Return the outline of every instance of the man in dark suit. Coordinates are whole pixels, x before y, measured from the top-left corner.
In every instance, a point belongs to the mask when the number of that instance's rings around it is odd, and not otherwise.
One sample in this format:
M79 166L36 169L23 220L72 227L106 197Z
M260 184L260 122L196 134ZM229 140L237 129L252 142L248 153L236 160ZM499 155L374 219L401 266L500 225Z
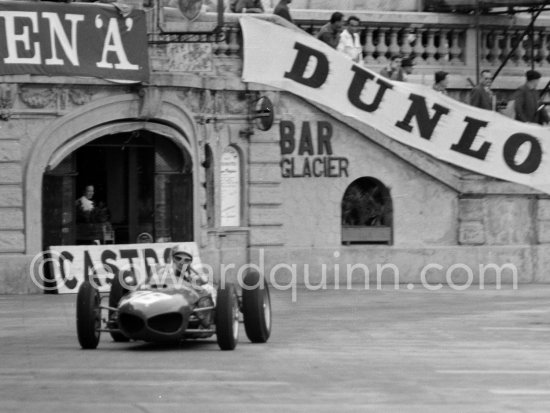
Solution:
M480 74L480 82L477 86L473 88L470 94L470 105L480 108L488 110L495 110L496 104L496 100L494 94L490 88L492 83L492 73L488 70L483 70Z
M549 122L549 118L544 106L540 106L538 92L536 90L542 74L535 70L528 70L525 75L526 77L526 83L519 88L517 90L514 95L515 104L516 120L529 123L547 124Z
M276 6L273 11L273 14L278 15L284 18L290 22L293 23L292 16L291 18L289 7L288 5L290 4L292 0L280 0L278 4Z
M340 37L343 27L343 14L339 12L334 12L331 16L330 20L326 25L322 26L316 36L320 40L324 42L333 48L336 49L339 43Z

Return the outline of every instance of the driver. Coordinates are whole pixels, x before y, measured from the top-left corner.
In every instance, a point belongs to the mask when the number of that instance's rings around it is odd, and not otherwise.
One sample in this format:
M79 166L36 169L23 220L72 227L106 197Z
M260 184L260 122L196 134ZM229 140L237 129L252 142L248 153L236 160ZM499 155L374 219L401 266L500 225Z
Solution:
M176 245L172 248L170 256L172 263L172 268L176 277L181 277L186 281L192 284L193 288L201 288L210 294L215 300L215 290L212 284L210 284L207 276L198 272L192 268L191 264L193 260L193 254L183 245Z
M174 273L175 277L183 277L187 281L191 282L190 265L192 261L192 254L176 245L172 249L170 255L171 260Z

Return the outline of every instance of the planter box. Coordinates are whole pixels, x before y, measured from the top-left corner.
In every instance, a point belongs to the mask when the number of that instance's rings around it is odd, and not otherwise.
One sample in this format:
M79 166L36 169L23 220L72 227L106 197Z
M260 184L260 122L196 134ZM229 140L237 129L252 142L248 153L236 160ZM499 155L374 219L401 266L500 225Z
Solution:
M379 243L392 244L392 228L388 226L342 226L342 243Z

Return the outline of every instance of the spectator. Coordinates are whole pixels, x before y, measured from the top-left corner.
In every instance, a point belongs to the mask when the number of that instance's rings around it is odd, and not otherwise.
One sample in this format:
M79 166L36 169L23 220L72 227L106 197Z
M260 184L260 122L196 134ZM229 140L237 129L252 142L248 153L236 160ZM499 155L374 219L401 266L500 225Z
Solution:
M273 14L278 15L282 17L292 23L293 23L293 20L290 14L289 6L288 6L291 2L293 0L280 0L278 4L276 6L273 11Z
M322 27L317 35L317 38L335 49L338 47L340 36L342 30L343 24L343 14L339 12L334 12L331 17L329 22Z
M261 0L238 0L234 10L238 13L264 13L264 8Z
M544 107L539 104L539 98L536 90L542 74L535 70L530 70L525 73L526 79L526 83L519 88L517 90L514 95L516 119L522 122L532 123L547 124L549 121L548 115Z
M402 56L398 55L393 55L390 59L388 66L384 68L380 71L380 74L385 77L392 80L402 81L404 80L403 71L401 70L402 62Z
M439 92L445 95L448 95L447 89L448 83L448 73L444 71L437 71L434 76L435 81L432 87L433 89L434 90Z
M412 74L414 67L414 63L413 59L409 57L410 58L404 58L402 61L401 65L401 69L403 81L406 81L407 79L406 75L408 75Z
M77 208L77 222L92 222L92 215L94 212L96 207L93 199L95 191L93 185L86 185L84 189L83 194L80 198L77 199L75 203Z
M470 94L470 105L480 108L488 110L495 110L496 106L496 99L494 94L490 88L492 83L492 75L490 70L482 70L480 74L480 82L477 86L473 88Z
M360 41L359 34L360 26L359 28L360 21L358 17L354 16L350 16L347 20L346 28L342 31L338 45L337 50L342 52L346 55L353 61L356 63L360 63L362 60L362 47Z

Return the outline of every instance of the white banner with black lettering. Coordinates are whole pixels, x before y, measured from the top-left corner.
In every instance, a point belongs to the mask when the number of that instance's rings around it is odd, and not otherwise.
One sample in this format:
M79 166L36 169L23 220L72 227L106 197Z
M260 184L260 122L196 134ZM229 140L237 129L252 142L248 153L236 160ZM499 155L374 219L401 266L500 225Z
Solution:
M192 242L184 242L180 243L165 243L113 245L59 246L52 246L44 253L45 265L49 265L51 280L46 280L44 289L61 293L76 293L81 283L85 280L93 281L101 293L109 291L112 278L125 271L132 271L140 282L145 280L149 275L157 273L168 261L172 247L176 245L184 246L185 250L193 255L192 265L194 269L202 272L203 268L196 243Z
M526 185L550 194L550 130L539 125L522 123L506 117L498 113L480 109L464 104L422 85L391 81L368 69L357 65L343 55L312 36L252 17L244 17L240 20L244 37L244 61L243 80L280 88L364 122L399 142L413 147L449 163L489 176Z

